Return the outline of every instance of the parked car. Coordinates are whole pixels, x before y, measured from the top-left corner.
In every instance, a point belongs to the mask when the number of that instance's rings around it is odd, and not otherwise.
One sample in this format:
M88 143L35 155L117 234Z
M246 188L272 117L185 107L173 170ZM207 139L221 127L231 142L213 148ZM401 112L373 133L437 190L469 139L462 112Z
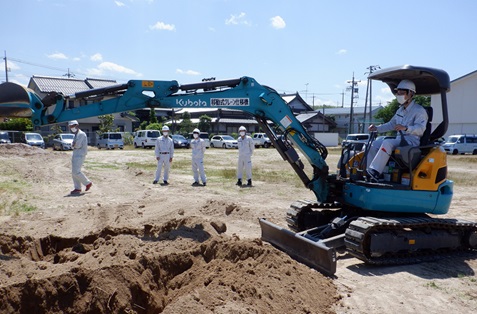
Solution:
M204 140L205 144L206 144L206 148L208 148L210 147L210 143L209 136L208 132L200 132L199 137ZM193 138L194 140L192 131L190 134L189 132L189 143Z
M0 144L6 144L11 143L10 138L8 132L0 131Z
M113 149L117 148L122 149L124 148L124 144L122 136L122 134L118 132L107 132L100 135L97 144L98 149L104 148L109 149Z
M161 136L161 134L159 130L141 130L136 132L136 134L134 138L134 147L136 148L140 147L144 148L148 147L150 148L154 147L156 142L157 138Z
M358 134L348 134L346 138L342 143L342 145L343 147L347 145L350 142L358 142L367 143L370 137L370 134L364 133L360 133Z
M190 143L188 139L186 139L183 135L177 134L173 134L175 135L171 135L174 145L174 148L190 148Z
M7 133L12 144L13 143L25 143L24 138L24 132L20 131L4 130L6 131L1 131Z
M271 146L271 141L266 133L254 133L252 138L254 142L255 147L262 147L267 148Z
M442 146L446 152L454 155L459 154L470 153L474 155L477 154L477 136L472 134L472 135L469 134L465 135L454 135L450 136L447 140Z
M38 133L24 133L22 138L24 143L25 143L31 146L36 146L41 148L45 148L45 143L43 137Z
M74 134L66 133L62 134L57 134L53 139L53 150L73 150L72 145L74 138Z
M238 148L238 143L236 139L229 135L216 135L211 138L210 143L210 147L223 148L227 149L230 148Z

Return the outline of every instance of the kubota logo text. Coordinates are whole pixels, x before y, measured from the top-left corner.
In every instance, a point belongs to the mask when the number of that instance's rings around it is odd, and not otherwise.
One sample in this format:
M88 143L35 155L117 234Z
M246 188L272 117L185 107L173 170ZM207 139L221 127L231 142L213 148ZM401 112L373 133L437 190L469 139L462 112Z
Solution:
M176 105L178 105L184 107L203 107L207 106L207 102L199 99L200 100L192 101L190 100L176 99Z

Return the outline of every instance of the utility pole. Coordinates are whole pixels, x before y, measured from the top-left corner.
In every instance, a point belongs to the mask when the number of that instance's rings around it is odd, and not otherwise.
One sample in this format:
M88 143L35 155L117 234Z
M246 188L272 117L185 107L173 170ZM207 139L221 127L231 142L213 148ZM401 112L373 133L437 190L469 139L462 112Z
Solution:
M368 89L369 91L369 101L370 99L369 108L369 123L372 123L372 79L371 81L368 77L367 82L367 87L365 104L364 117L364 121L366 121L366 110L368 98ZM378 65L372 65L367 68L370 71L365 73L366 74L372 74L375 70L380 69L380 66ZM363 127L363 134L364 132L364 125Z
M306 86L305 95L305 100L307 103L308 100L307 99L308 87L309 83L306 83L305 86Z
M6 82L8 82L8 70L7 55L5 50L4 52L4 56L5 66L5 70Z
M74 77L75 77L75 74L70 72L70 71L69 67L67 73L62 76L65 76L69 78Z
M348 134L353 133L354 130L353 125L353 112L354 98L354 94L359 92L357 87L354 87L361 81L355 81L354 75L354 71L353 73L353 76L351 81L346 81L352 85L346 89L348 90L351 90L351 100L350 115L349 130Z

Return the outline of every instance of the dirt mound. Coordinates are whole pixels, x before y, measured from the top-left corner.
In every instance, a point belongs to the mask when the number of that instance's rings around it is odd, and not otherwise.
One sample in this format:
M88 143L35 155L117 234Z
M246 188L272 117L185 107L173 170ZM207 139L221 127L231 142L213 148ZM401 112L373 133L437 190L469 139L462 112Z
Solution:
M29 156L41 154L41 155L48 154L49 152L43 149L38 147L32 146L22 143L14 143L12 144L4 144L0 145L0 156L4 155L25 156Z
M218 223L195 217L186 217L179 219L172 219L160 225L146 225L141 229L107 227L99 231L80 238L65 238L53 235L43 238L34 238L0 234L0 312L5 313L210 313L334 313L330 308L337 301L338 295L331 280L291 259L286 255L257 239L245 240L219 233L213 225Z

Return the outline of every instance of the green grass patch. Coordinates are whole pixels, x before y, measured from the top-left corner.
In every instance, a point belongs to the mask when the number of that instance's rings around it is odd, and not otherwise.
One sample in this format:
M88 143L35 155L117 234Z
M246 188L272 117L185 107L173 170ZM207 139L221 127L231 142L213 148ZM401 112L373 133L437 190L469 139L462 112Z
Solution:
M14 180L0 182L0 193L15 193L15 194L19 193L24 190L25 187L29 186L29 184L23 181L20 181L16 179L12 179Z
M89 169L93 169L96 170L100 169L113 170L118 170L122 168L121 165L119 165L112 163L105 163L97 162L85 161L85 167Z
M15 201L11 204L10 208L10 212L12 212L17 215L23 212L31 212L36 210L37 208L34 206L24 202L19 201Z
M157 163L155 162L128 162L127 161L126 166L133 169L148 170L155 170L157 167Z
M448 173L448 175L447 179L454 181L454 184L457 186L466 187L470 187L475 185L475 177L471 176L466 176L465 174L461 173Z
M437 289L441 289L441 287L440 287L433 281L430 282L425 285L429 288Z
M0 213L3 214L12 215L12 214L17 216L21 213L27 212L31 212L36 210L38 209L34 206L22 201L14 201L10 204L6 202L4 202L0 203Z

